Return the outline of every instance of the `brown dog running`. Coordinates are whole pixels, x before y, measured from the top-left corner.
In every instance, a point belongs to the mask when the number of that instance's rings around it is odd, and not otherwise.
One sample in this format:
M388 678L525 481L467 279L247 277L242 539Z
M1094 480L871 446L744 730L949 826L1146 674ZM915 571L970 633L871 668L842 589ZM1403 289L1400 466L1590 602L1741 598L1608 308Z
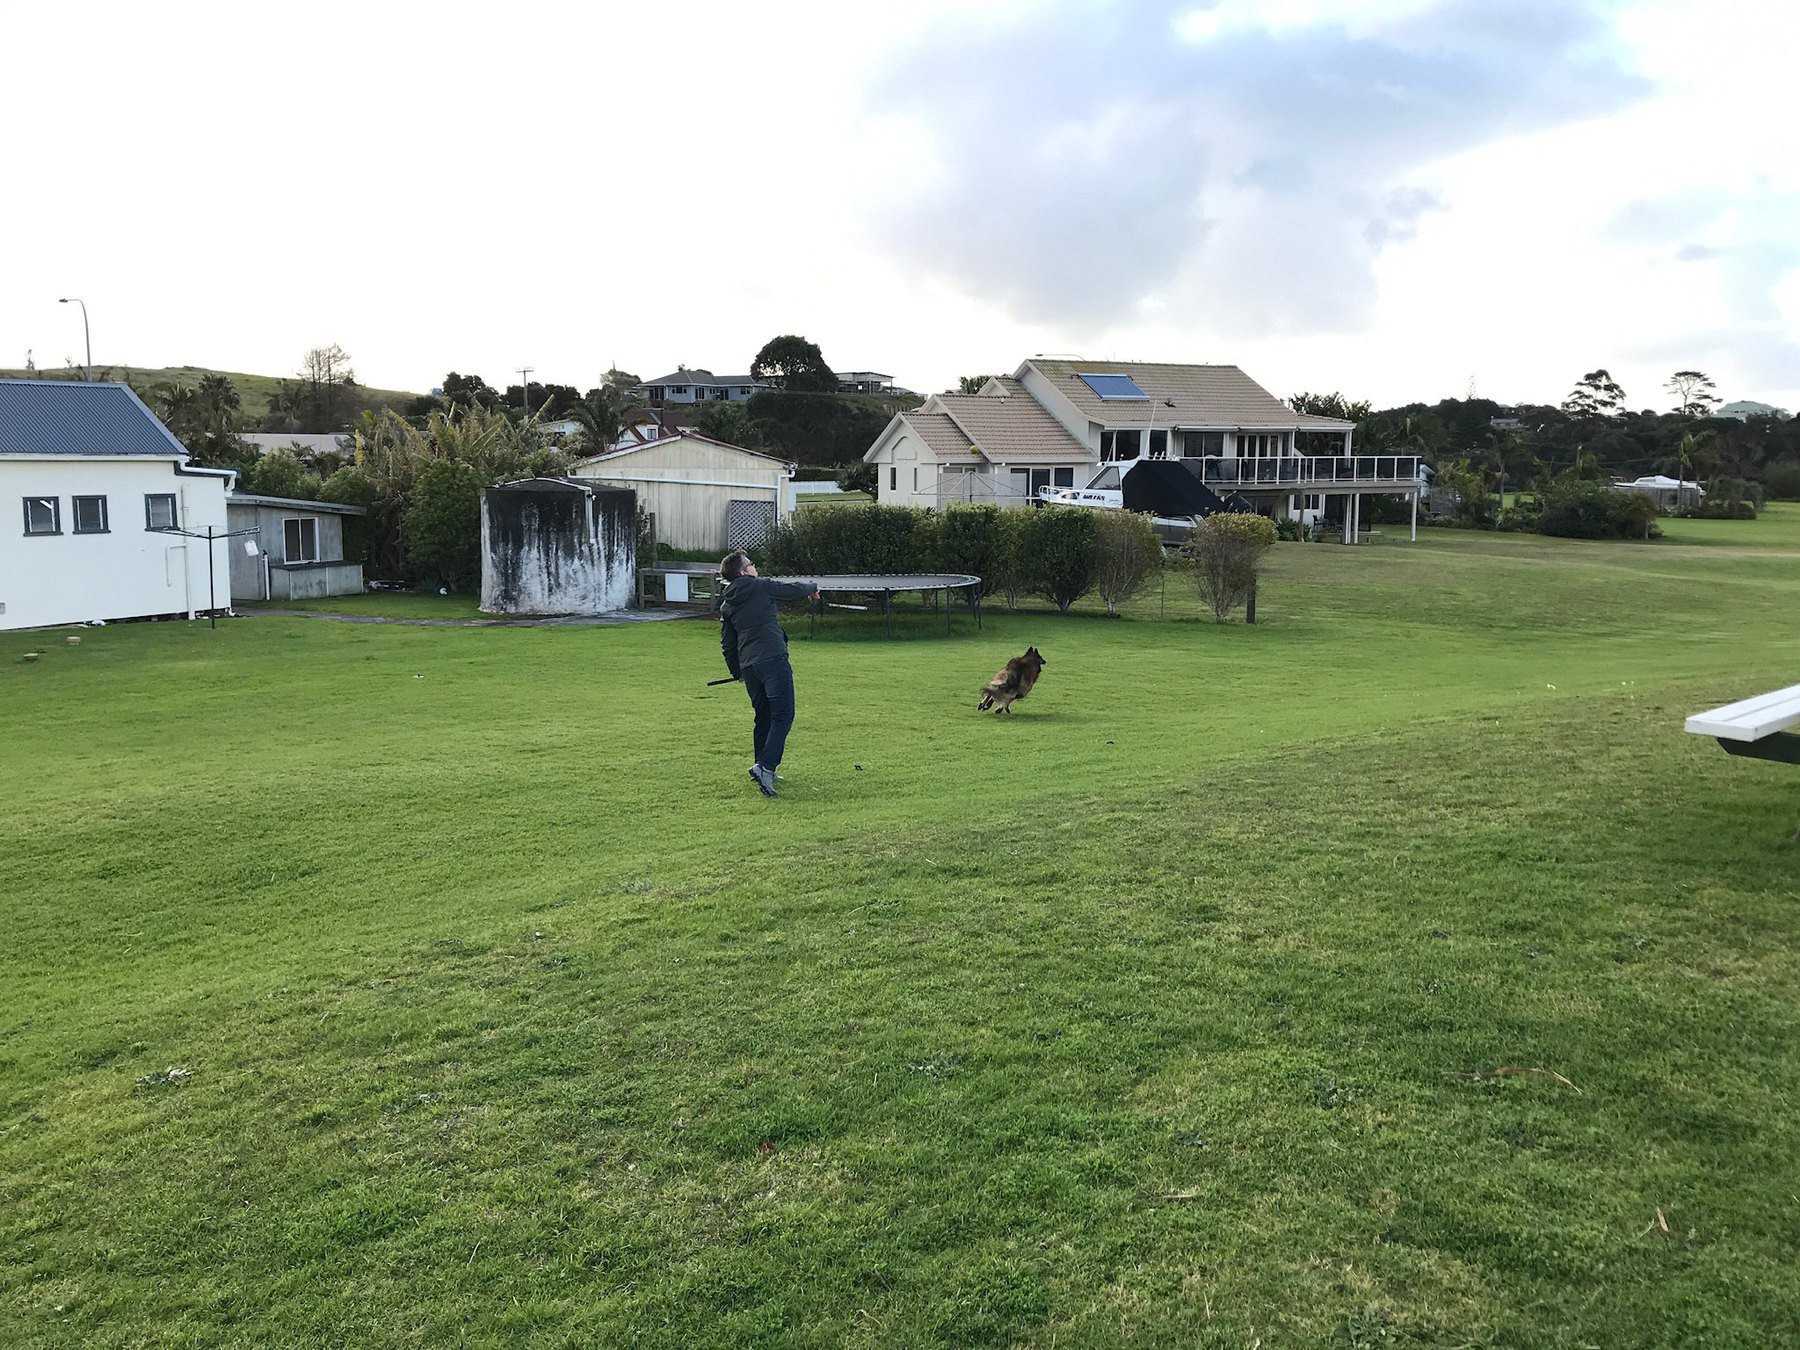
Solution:
M982 712L994 707L996 714L1010 713L1011 704L1029 694L1046 662L1033 645L1022 655L1009 660L986 686L977 708Z

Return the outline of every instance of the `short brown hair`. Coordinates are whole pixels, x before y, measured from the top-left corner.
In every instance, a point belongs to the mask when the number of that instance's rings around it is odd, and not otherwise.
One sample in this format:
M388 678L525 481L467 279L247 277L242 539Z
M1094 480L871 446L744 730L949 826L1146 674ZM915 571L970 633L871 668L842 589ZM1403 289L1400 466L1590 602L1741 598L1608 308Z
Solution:
M750 562L748 555L742 551L735 551L725 556L720 565L720 575L727 581L735 580L742 575L745 568Z

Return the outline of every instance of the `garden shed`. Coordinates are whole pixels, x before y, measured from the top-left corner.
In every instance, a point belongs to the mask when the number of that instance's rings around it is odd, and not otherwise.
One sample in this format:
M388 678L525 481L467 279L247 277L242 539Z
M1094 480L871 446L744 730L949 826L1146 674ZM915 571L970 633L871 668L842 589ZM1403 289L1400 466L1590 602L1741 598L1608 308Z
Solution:
M231 563L231 594L238 599L286 600L362 593L364 588L363 563L345 558L345 527L348 522L368 515L364 507L233 491L227 498L228 527L233 533L254 538L255 549L244 547L245 539L236 540L229 552Z
M637 502L634 491L566 478L538 477L485 488L481 500L482 577L480 607L485 612L505 614L596 614L626 609L633 598L636 578Z
M657 542L677 548L723 553L732 548L760 548L775 525L791 513L795 465L761 453L684 431L642 445L615 450L579 461L572 472L581 479L630 487L637 492L643 509L653 517Z

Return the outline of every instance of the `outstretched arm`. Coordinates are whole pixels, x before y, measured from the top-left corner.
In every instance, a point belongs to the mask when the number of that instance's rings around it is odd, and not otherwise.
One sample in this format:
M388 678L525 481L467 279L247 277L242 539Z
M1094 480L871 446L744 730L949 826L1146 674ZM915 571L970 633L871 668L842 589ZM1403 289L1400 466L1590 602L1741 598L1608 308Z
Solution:
M780 581L768 580L767 584L771 595L777 600L813 599L818 597L820 592L816 583L812 581Z

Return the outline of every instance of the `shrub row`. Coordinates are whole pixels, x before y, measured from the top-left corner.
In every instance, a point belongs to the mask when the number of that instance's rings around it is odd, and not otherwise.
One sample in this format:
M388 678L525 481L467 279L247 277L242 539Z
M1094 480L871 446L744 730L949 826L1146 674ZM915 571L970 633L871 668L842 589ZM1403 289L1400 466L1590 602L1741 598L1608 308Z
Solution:
M1554 536L1587 539L1644 539L1661 534L1654 522L1658 513L1655 502L1644 494L1615 490L1594 481L1563 481L1532 498L1522 500L1507 511L1500 522L1506 528Z
M927 572L951 572L981 576L984 594L1000 594L1011 608L1025 595L1043 596L1064 612L1098 586L1110 612L1145 586L1161 564L1161 550L1153 528L1146 519L1126 512L1098 512L1076 506L1007 511L992 505L951 506L942 510L876 505L819 506L796 512L774 530L765 549L770 570L803 575Z

